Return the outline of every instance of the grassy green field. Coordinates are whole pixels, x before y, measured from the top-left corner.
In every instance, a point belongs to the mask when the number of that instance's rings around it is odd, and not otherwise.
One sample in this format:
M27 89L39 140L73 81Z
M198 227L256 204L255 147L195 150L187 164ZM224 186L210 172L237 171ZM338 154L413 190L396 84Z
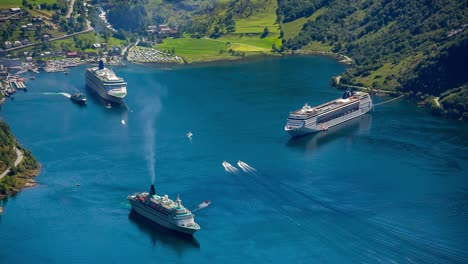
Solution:
M265 27L268 27L270 33L279 33L279 25L275 23L276 15L273 11L272 13L264 13L236 20L236 33L263 33Z
M355 83L361 83L365 86L372 87L374 83L380 87L384 87L385 90L395 90L398 86L398 82L395 78L391 78L386 83L385 80L388 76L400 76L406 71L411 68L415 67L415 65L421 61L424 57L422 53L419 53L414 56L409 56L402 60L397 63L387 63L378 69L371 72L370 76L361 77L363 76L355 77Z
M4 9L8 8L17 7L24 8L22 5L22 0L0 0L0 9ZM50 4L57 3L57 0L28 0L28 3L33 4L31 5L36 6L43 3Z
M51 19L54 13L54 11L42 10L33 9L33 10L26 9L31 16L38 16L47 17Z
M265 27L268 27L270 33L275 34L279 34L279 25L275 23L277 16L276 17L277 1L266 0L261 7L255 8L252 14L245 18L236 19L236 33L263 33Z
M282 24L282 28L284 32L284 39L291 39L297 36L301 30L303 26L309 19L309 17L303 17L293 21L285 23Z
M190 63L194 62L211 61L223 59L234 59L228 52L227 54L228 47L225 42L209 40L209 39L180 38L175 39L169 38L164 40L164 43L153 46L157 49L162 50L166 50L170 51L173 49L175 50L175 54L184 58L184 60Z
M27 0L29 4L30 3L34 5L38 5L44 3L51 5L58 2L56 1L58 0ZM22 1L23 0L18 0L18 1L21 6Z
M313 14L308 17L302 17L293 21L285 23L282 24L282 28L284 32L284 39L291 39L297 36L306 22L310 20L314 21L316 20L318 16L322 15L328 9L325 7L323 7L314 12Z
M164 43L153 46L157 49L170 51L174 49L176 55L181 56L187 63L200 62L206 62L220 60L234 60L240 58L239 56L233 56L228 52L231 50L243 53L244 56L263 54L270 52L271 46L267 48L249 44L232 41L228 39L197 39L187 37L183 38L174 39L170 38L164 40ZM251 44L256 44L253 40Z
M242 53L245 56L270 53L274 43L277 47L281 47L281 40L279 37L280 30L279 25L275 23L276 19L276 14L277 2L272 0L261 1L259 0L253 0L250 4L254 7L252 13L246 14L242 14L246 17L235 19L236 23L236 32L225 34L216 39L210 39L206 38L196 39L187 37L176 39L165 39L163 43L154 47L161 50L175 50L175 54L184 58L188 63L195 62L234 59L240 58L237 56L233 56L227 51L231 50ZM265 38L260 38L266 26L270 32Z
M22 7L22 0L1 0L0 3L0 9L4 9L16 7Z
M308 45L302 48L302 50L309 52L331 52L331 50L333 47L318 41L311 41Z
M231 42L232 44L236 44L256 47L258 49L255 51L270 51L272 48L272 44L276 44L277 48L281 46L281 39L278 38L279 35L270 33L266 38L260 38L260 35L248 36L244 36L237 34L227 34L222 36L218 40L227 42Z
M52 46L58 49L68 51L80 51L80 48L75 46L75 37L78 42L79 41L90 44L106 42L104 41L106 40L99 35L95 35L94 32L89 32L91 33L86 33L77 35L74 37L72 37L65 39L59 40L52 42L51 43ZM109 47L113 45L123 45L124 41L111 37L107 43ZM96 51L98 50L92 49L85 49L85 51Z

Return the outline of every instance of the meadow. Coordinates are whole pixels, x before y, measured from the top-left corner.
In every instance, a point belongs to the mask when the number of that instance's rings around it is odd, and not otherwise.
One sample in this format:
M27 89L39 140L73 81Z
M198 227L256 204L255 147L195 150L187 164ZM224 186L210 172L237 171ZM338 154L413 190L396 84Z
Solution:
M22 5L22 0L1 0L0 3L0 9L12 8L17 7L24 8ZM41 5L39 4L45 3L51 5L58 2L56 1L58 0L28 0L28 3L33 5L34 6Z

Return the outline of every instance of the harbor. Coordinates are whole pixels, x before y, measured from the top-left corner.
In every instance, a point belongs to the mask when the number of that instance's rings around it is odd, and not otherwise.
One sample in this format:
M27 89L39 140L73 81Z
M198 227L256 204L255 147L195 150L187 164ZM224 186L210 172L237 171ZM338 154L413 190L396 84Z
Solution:
M115 70L128 84L127 106L107 108L89 92L86 107L72 104L71 99L57 93L84 89L87 64L70 68L70 74L41 72L24 74L29 92L17 92L14 102L1 106L1 115L24 146L38 157L43 169L37 179L37 187L22 191L5 204L0 226L0 255L3 263L64 262L75 260L88 263L124 262L203 263L210 259L217 263L249 262L254 263L384 263L466 263L468 254L465 249L467 215L460 208L466 207L468 128L453 121L430 116L408 100L398 100L380 106L372 112L313 135L292 139L283 129L287 113L306 102L314 106L341 96L343 92L329 87L329 77L345 71L345 66L329 58L291 56L220 65L201 65L197 67L181 67L171 71L133 64ZM167 194L174 202L179 194L184 206L194 213L195 221L201 228L189 241L196 240L199 247L142 216L134 220L127 196L140 191L147 192L151 181L151 169L155 170L156 194ZM212 201L208 209L195 211L197 205L206 200ZM314 70L304 71L303 65L318 65ZM389 98L374 97L373 102L377 104ZM70 232L79 239L70 239Z
M70 71L70 69L86 63L91 63L95 61L94 59L82 60L79 58L62 58L56 60L36 61L38 62L28 61L24 61L16 59L10 60L6 60L4 59L0 61L0 94L5 97L9 97L13 100L13 94L18 91L28 91L28 82L37 79L33 74L38 74L42 71L46 73L51 73L62 72L67 75ZM116 58L111 58L110 62L114 65L121 65L121 61ZM0 101L4 103L4 100Z

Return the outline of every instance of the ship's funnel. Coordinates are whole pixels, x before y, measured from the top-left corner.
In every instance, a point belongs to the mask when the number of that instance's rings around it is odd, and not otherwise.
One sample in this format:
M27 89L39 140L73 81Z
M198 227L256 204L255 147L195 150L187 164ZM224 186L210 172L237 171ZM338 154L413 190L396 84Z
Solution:
M153 183L150 188L149 196L150 195L151 196L155 195L155 189Z
M99 62L99 68L100 70L104 69L104 63L101 59Z

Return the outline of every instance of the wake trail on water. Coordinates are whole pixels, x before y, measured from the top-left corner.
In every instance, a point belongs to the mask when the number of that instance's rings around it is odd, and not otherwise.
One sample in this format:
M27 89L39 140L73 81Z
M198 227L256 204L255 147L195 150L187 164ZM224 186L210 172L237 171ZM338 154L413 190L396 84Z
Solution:
M59 94L65 96L67 98L71 98L71 95L69 93L61 92L57 94Z
M222 165L224 168L226 172L234 174L238 174L239 172L239 170L237 168L233 166L229 163L225 161L224 162L223 160Z
M238 167L239 167L246 173L251 173L256 174L257 170L246 163L239 160L237 163Z
M459 253L449 249L441 247L441 245L435 245L428 242L421 237L407 230L395 227L394 225L383 223L385 222L358 216L347 210L338 206L334 206L303 192L288 184L282 183L283 186L301 196L329 210L346 216L348 220L348 224L352 223L359 226L364 229L374 229L377 231L371 241L364 241L361 239L359 234L354 234L356 240L360 239L365 244L367 244L368 248L373 248L379 245L386 247L390 250L395 247L394 243L406 243L405 250L412 258L418 262L431 263L440 263L440 261L449 259L452 261L462 263L467 263L467 259ZM339 228L343 230L343 232L351 233L346 227L338 223ZM391 237L393 241L387 239ZM392 257L397 257L397 255L393 255ZM380 253L379 257L383 257Z
M357 215L356 210L333 205L312 195L308 194L289 184L273 181L262 176L252 167L239 160L238 165L246 177L238 177L239 180L257 196L270 201L271 209L295 224L303 231L314 233L318 231L307 225L302 225L295 219L314 219L318 222L325 222L327 226L332 226L338 236L345 239L350 237L362 245L369 251L361 256L372 261L383 259L390 262L401 259L401 253L411 257L412 261L427 263L438 263L450 260L455 263L468 263L462 253L428 242L415 233L408 230L395 228L396 227L369 218ZM340 245L335 241L322 237L332 245L352 254L355 249ZM375 235L371 238L365 237L359 232L349 228L350 225L359 226L358 230L372 231ZM316 207L310 207L310 202L320 208L326 209L334 214L326 214L320 213L321 217L317 219L317 212ZM395 243L405 245L401 252L397 252ZM305 198L308 202L297 203ZM232 171L225 167L226 171ZM339 220L341 214L343 220Z
M197 206L197 208L193 209L192 212L195 212L201 209L208 207L211 203L211 202L207 200L208 201L205 201Z
M71 94L64 92L46 92L42 93L27 93L30 94L34 94L49 95L61 95L67 98L71 98Z
M234 174L235 174L240 182L248 189L249 189L251 193L255 193L256 196L261 197L265 200L275 201L273 206L269 207L280 216L285 218L293 223L297 226L301 226L300 223L290 216L290 212L282 207L281 204L285 202L283 199L278 197L278 193L274 190L255 177L258 177L257 170L246 163L239 160L237 164L241 169L244 175L240 174L238 169L234 167L230 164L224 161L222 166L229 165L224 168L228 172L232 172L232 168L236 169ZM295 203L289 202L287 203L292 205ZM250 176L248 177L239 177L241 176Z

